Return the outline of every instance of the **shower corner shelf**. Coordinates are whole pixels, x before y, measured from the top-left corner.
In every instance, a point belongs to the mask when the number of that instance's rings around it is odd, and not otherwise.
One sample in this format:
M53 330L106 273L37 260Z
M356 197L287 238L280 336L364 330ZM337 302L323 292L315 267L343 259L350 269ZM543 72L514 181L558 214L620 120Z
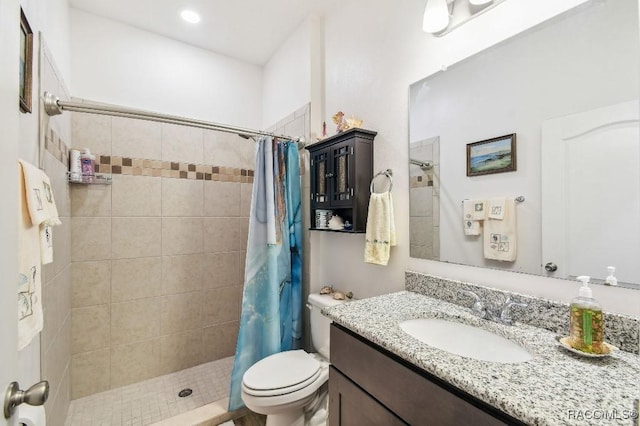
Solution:
M96 174L92 182L77 181L71 179L71 172L67 172L67 180L69 183L83 185L112 185L112 179L111 175L101 174Z

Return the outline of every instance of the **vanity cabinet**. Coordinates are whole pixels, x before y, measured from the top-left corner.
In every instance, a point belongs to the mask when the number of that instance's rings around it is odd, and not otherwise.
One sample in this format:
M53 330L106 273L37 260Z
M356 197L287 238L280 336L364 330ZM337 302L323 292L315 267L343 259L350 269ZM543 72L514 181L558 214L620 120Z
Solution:
M373 174L373 141L377 132L355 128L337 134L307 147L310 153L310 181L311 205L310 209L312 230L329 230L328 228L318 227L316 217L324 210L329 210L351 224L352 229L339 232L365 232L369 197L369 187Z
M524 424L420 369L410 364L360 336L334 323L331 327L331 351L330 355L331 363L329 383L329 426L392 425L471 425L475 426L504 425L520 425Z

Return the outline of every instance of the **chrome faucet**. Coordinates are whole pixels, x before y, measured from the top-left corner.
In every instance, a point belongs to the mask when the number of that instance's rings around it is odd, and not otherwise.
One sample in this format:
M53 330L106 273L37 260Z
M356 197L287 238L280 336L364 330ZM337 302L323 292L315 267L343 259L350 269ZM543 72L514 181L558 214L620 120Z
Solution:
M486 319L507 325L513 325L513 320L511 317L511 306L527 307L528 304L511 301L510 297L508 297L502 306L497 309L488 309L482 300L474 291L464 290L462 292L472 296L475 300L472 310L474 315L482 319Z

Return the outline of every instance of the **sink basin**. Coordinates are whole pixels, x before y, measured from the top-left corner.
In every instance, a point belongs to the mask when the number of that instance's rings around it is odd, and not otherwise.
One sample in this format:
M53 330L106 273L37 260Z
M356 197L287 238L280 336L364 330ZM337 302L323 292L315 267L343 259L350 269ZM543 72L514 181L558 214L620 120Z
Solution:
M532 355L520 345L504 337L476 327L448 320L432 318L428 319L414 319L401 322L399 326L405 332L420 341L436 348L458 355L478 360L502 363L515 363L524 362L532 359Z

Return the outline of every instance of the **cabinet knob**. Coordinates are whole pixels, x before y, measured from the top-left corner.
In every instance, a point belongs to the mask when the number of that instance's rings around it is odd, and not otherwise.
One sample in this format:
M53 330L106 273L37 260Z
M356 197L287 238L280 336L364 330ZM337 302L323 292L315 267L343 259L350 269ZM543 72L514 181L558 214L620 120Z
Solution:
M552 262L547 262L544 267L547 272L553 272L557 271L558 268L556 264Z
M332 173L326 173L325 176L325 178L331 178L335 175Z

